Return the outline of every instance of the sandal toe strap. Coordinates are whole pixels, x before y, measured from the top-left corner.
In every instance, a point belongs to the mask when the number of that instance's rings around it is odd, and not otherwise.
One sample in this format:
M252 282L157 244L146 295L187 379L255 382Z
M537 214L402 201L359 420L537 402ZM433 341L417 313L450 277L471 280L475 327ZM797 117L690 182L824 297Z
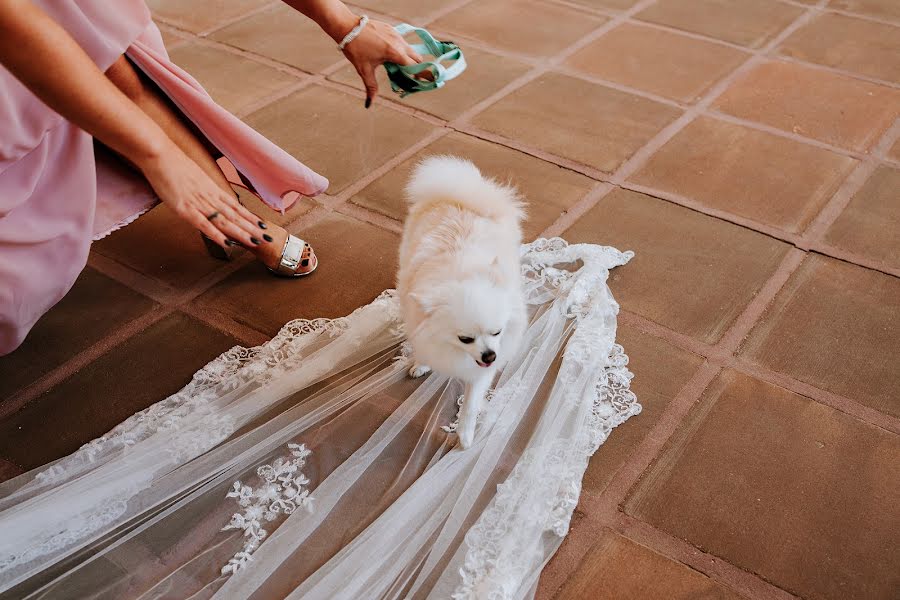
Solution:
M285 243L277 271L281 272L294 273L300 264L307 245L305 241L298 237L293 235L289 235Z

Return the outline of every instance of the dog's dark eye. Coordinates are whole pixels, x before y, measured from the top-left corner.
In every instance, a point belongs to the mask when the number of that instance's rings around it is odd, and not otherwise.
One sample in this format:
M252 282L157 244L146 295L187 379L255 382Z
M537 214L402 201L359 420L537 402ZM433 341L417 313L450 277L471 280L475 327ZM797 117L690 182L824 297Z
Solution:
M490 335L495 337L499 335L502 331L503 330L498 330Z
M461 343L466 344L470 344L474 342L474 338L465 336L459 336L458 338Z

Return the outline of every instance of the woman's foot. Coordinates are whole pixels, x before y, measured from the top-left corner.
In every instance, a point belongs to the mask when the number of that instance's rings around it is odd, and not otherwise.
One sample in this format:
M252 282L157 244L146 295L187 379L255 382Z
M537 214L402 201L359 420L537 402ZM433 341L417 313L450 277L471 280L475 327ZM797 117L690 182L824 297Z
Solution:
M261 239L253 237L250 242L259 242L250 246L244 246L261 262L271 271L277 275L289 277L306 275L312 273L318 266L317 256L309 245L295 236L291 236L285 229L275 224L260 221L259 226L264 232ZM206 247L212 257L220 259L226 259L230 256L221 248L206 238Z
M318 265L317 257L309 244L298 238L289 234L286 230L277 225L269 223L262 223L266 232L262 243L255 249L251 249L260 261L271 271L277 275L288 276L299 276L308 274L314 271Z

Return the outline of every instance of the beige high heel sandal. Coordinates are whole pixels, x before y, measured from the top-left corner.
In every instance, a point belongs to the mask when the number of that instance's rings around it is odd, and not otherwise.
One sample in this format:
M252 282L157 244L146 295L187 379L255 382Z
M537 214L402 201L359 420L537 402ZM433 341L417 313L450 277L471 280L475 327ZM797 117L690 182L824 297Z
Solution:
M273 268L268 267L269 271L280 277L300 277L308 275L315 271L318 266L318 260L311 246L299 237L289 234L285 242L278 267Z

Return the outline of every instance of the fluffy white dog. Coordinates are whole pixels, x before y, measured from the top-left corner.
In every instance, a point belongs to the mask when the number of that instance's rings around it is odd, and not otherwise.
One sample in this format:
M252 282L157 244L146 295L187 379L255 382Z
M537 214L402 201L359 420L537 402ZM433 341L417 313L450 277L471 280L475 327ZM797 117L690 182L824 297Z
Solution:
M417 166L406 188L410 208L400 248L398 286L402 315L414 360L410 375L417 378L433 370L465 382L465 392L457 429L461 446L467 449L473 442L476 421L486 394L498 370L518 348L526 325L526 309L521 287L519 250L524 207L520 197L513 188L485 178L470 161L448 156L427 158Z

